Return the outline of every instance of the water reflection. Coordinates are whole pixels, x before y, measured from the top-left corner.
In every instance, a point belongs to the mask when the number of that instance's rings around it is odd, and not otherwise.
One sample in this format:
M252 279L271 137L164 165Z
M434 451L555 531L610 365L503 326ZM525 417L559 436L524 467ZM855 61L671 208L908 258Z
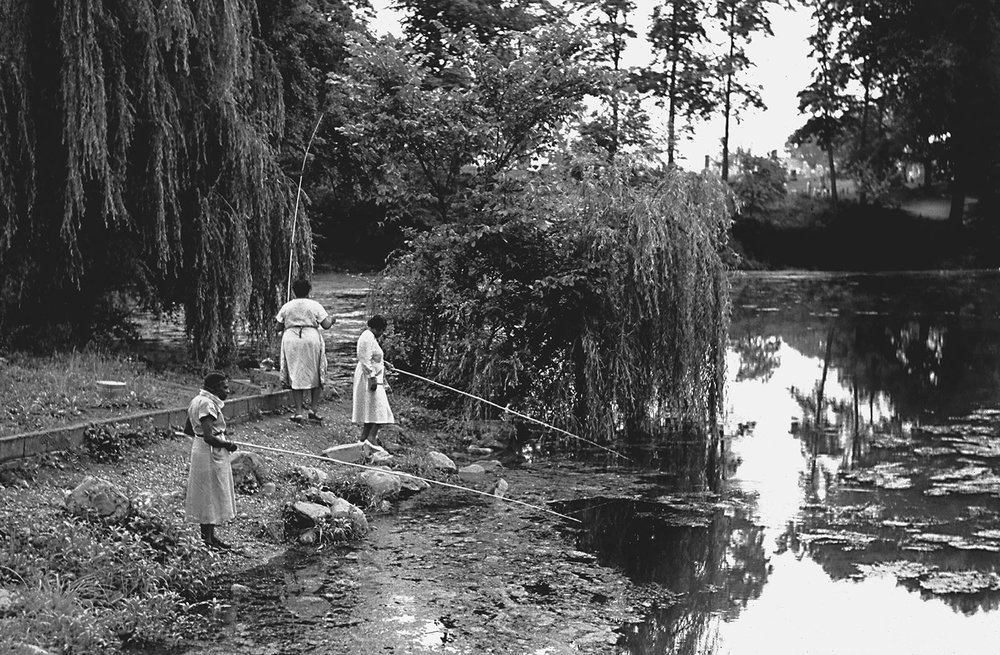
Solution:
M754 498L738 511L717 511L705 525L675 525L645 504L593 510L594 528L581 537L584 544L636 578L684 594L673 604L654 605L640 623L623 626L622 653L977 653L993 647L1000 632L1000 442L997 436L1000 400L1000 275L993 273L859 276L789 275L748 276L736 282L730 346L723 498Z
M621 644L627 652L686 653L704 653L716 641L719 621L734 615L752 599L758 596L768 577L768 566L763 543L763 529L747 519L747 510L730 503L720 504L703 494L665 497L659 501L594 498L563 504L563 509L583 519L583 526L576 538L579 547L599 554L602 563L622 569L636 584L657 586L685 596L684 602L652 602L644 621L626 627Z

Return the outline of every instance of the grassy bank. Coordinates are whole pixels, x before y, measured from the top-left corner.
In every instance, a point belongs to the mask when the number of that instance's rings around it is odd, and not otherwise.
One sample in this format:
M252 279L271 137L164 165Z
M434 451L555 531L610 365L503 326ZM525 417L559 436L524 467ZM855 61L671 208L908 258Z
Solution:
M76 423L84 423L144 411L185 406L200 384L200 375L182 370L170 371L154 371L141 361L129 355L75 351L46 357L39 357L16 352L5 355L0 363L0 396L3 400L3 410L0 414L0 436L29 432ZM125 388L112 394L102 391L96 383L101 380L123 382Z

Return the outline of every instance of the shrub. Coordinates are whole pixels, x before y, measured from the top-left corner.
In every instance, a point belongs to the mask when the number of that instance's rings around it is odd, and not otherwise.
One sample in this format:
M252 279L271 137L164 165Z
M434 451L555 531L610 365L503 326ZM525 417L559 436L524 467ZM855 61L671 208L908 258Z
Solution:
M729 252L730 196L718 179L675 171L603 170L580 180L541 173L513 204L477 215L478 224L446 225L413 239L390 263L374 290L371 309L391 312L394 328L382 341L393 362L454 387L599 440L609 441L622 429L660 429L675 417L710 422L720 405L728 313L728 280L722 255ZM481 403L469 403L469 413L491 414Z
M780 162L773 158L745 155L740 159L743 171L732 184L732 188L742 207L740 215L755 215L767 209L786 196L785 179L785 172Z
M84 431L84 445L89 456L98 461L107 462L113 462L120 461L129 448L150 444L173 435L169 431L161 429L134 430L127 426L120 424L91 425Z

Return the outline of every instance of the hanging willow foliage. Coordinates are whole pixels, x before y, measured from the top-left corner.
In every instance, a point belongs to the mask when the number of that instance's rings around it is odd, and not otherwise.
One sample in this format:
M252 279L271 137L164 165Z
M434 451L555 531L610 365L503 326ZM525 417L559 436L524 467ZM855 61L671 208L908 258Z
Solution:
M238 327L261 336L273 320L288 259L293 184L277 165L276 149L284 127L281 78L272 55L261 38L255 0L0 0L0 273L0 326L8 336L20 333L85 340L96 317L95 309L113 292L125 290L159 305L183 304L196 356L208 366L226 362L233 354ZM296 253L300 270L310 272L312 246L308 223L300 218Z
M520 196L517 208L506 206L492 218L484 211L485 225L443 227L413 240L409 249L390 264L372 297L373 309L391 315L395 329L384 340L397 360L440 380L569 429L584 431L590 438L607 440L624 432L659 434L684 424L708 428L714 423L723 400L725 349L729 317L729 283L722 255L728 250L729 202L725 186L714 178L673 171L646 174L606 170L584 180L544 178Z

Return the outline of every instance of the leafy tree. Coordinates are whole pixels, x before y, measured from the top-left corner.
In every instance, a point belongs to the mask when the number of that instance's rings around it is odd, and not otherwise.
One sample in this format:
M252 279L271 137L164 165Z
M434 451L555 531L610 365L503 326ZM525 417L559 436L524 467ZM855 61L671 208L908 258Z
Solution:
M755 156L748 154L742 154L740 165L741 173L737 180L732 184L733 191L739 200L744 214L752 214L761 212L786 196L785 179L785 170L781 164L776 158Z
M832 203L838 203L836 151L845 138L848 123L846 117L851 105L844 90L851 75L852 68L839 47L836 37L841 14L832 4L819 0L815 6L814 13L818 29L809 39L813 55L817 62L812 83L799 93L800 111L810 115L805 124L792 135L791 142L801 145L813 139L826 151Z
M740 78L740 73L750 68L752 64L746 54L745 47L756 33L773 34L767 12L770 5L777 4L778 0L717 0L714 14L727 38L727 51L718 66L722 81L721 100L724 122L724 132L722 140L722 180L729 180L729 154L730 120L734 117L738 118L740 110L750 107L766 109L758 88L745 84Z
M561 128L578 114L580 101L592 87L592 77L583 60L583 39L561 28L538 28L519 37L519 56L509 60L479 43L466 32L450 36L445 43L450 54L439 74L423 66L425 60L410 46L390 38L374 41L359 35L352 45L347 74L332 76L335 106L340 108L341 133L354 144L365 173L375 180L372 199L387 207L406 224L422 227L469 218L485 204L503 201L506 187L515 187L534 157L543 157L558 140Z
M595 35L594 62L607 68L602 84L598 91L602 107L594 111L581 127L581 132L589 137L608 154L608 159L613 160L620 148L647 144L651 139L648 116L641 106L641 98L635 84L633 71L622 68L622 57L629 41L637 36L631 21L637 5L631 0L574 0L573 4L581 9L584 27Z
M434 69L448 57L448 34L470 29L480 43L502 48L508 38L544 23L546 15L557 13L551 5L543 0L396 0L396 7L407 12L402 22L406 34L412 41L417 51L431 56L429 64Z
M705 6L701 0L667 0L654 9L648 37L659 60L662 70L647 69L641 76L643 90L650 90L667 104L667 164L673 164L679 132L690 131L690 121L694 118L707 118L715 109L715 100L710 88L713 75L713 61L700 50L708 42L705 30ZM686 123L678 124L679 118L685 119Z
M988 200L997 196L1000 154L1000 131L994 119L1000 107L1000 6L993 2L931 0L919 3L902 0L871 4L860 0L809 0L819 24L815 45L824 42L823 53L829 64L846 67L844 74L826 77L826 98L838 95L846 101L840 125L835 128L842 143L849 147L850 164L866 190L891 173L900 161L923 161L927 173L951 177L952 223L960 226L965 195L973 192ZM813 107L815 118L832 116ZM862 89L859 99L850 90L851 86ZM814 132L831 130L828 121Z
M271 51L262 40L257 4L251 0L132 1L0 0L0 96L4 109L0 127L0 319L4 335L13 340L87 342L101 308L122 311L123 292L164 304L183 303L196 356L210 367L233 356L235 328L245 324L259 335L270 325L277 302L276 286L289 255L290 184L278 164L277 147L284 128L283 84ZM297 257L309 267L312 243L308 225L299 227Z

